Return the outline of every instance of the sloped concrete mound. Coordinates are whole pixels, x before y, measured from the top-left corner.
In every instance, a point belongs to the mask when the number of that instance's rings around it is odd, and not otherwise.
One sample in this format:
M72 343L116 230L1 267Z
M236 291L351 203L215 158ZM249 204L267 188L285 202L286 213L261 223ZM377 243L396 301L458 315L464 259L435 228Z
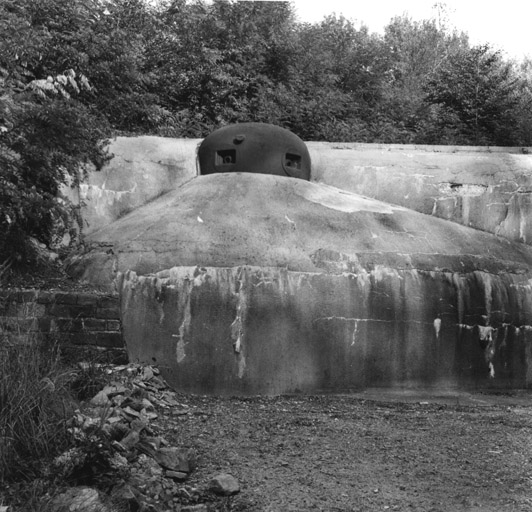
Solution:
M161 365L168 380L180 390L216 393L279 393L345 389L379 385L527 387L532 384L532 248L496 236L320 184L268 175L218 174L196 178L87 237L93 249L73 263L78 276L101 284L114 282L120 292L123 329L130 359Z
M512 240L532 244L532 148L442 146L307 142L312 164L311 181L333 186L382 201L404 206L416 211L503 236ZM110 151L114 156L101 172L90 172L88 181L81 185L77 194L71 189L64 190L74 201L81 202L84 222L84 234L91 234L137 208L178 187L197 176L196 153L201 139L177 139L149 136L118 137L111 142Z

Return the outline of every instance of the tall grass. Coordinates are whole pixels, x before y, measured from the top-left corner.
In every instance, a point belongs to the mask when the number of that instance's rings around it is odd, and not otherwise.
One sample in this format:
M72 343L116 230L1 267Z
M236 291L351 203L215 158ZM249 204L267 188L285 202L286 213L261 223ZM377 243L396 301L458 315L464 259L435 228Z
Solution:
M109 462L112 454L111 441L100 426L92 433L80 438L73 435L72 422L76 409L84 407L84 401L98 392L109 381L109 377L100 365L90 362L82 368L65 365L62 361L58 345L47 336L28 330L24 332L15 325L2 332L0 325L0 511L9 502L9 512L61 512L63 508L57 508L53 498L70 486L85 485L110 488L118 477ZM82 453L79 463L58 467L57 458L71 452ZM126 510L119 507L114 510ZM64 510L71 510L65 505Z
M67 423L72 403L66 388L68 377L61 367L57 346L36 333L11 330L0 335L0 484L16 480L30 480L39 478L45 463L68 445Z

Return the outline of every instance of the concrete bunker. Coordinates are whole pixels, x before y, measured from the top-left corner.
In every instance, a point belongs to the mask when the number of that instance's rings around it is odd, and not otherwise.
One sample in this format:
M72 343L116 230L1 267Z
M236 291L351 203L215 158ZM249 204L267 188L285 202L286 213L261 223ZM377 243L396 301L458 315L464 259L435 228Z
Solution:
M176 389L204 393L271 393L333 391L375 386L532 387L532 247L335 187L287 176L276 156L276 172L253 171L205 172L87 236L89 251L74 261L77 275L93 282L116 286L120 296L123 332L131 361L156 362ZM224 146L213 144L209 149L211 156ZM236 137L242 130L237 126L231 136Z

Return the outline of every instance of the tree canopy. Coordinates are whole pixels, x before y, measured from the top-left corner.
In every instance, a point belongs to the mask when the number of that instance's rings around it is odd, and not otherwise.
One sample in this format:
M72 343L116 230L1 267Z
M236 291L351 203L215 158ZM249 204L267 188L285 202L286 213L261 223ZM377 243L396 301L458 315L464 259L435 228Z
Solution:
M87 165L101 166L106 160L105 140L115 134L149 134L178 137L203 137L214 129L229 123L249 121L270 122L290 129L306 140L527 146L532 144L532 62L511 63L489 45L471 46L466 34L456 32L444 24L441 4L433 19L418 22L404 16L391 19L383 35L371 33L365 25L332 15L315 24L298 23L293 6L286 2L246 2L215 0L5 0L0 5L0 261L8 257L24 258L31 239L49 245L71 227L76 211L59 192L61 185L82 179Z

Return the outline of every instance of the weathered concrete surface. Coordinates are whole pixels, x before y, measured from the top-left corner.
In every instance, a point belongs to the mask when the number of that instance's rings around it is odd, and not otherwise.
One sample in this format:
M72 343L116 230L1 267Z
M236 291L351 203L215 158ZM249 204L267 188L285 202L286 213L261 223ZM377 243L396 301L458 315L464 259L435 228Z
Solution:
M356 273L331 274L289 271L277 268L204 268L178 267L154 276L138 276L133 272L126 273L121 282L124 334L132 360L155 363L163 369L165 376L177 389L203 393L280 393L304 391L336 391L373 386L393 386L452 387L487 386L527 387L532 384L531 348L532 338L532 299L530 275L517 274L495 275L480 271L464 274L456 272L399 270L382 267Z
M81 185L77 193L72 199L83 204L82 214L84 223L84 233L88 234L112 222L128 212L177 187L184 182L196 176L196 149L201 140L193 139L175 139L151 136L142 136L138 137L117 137L110 142L109 150L114 158L100 171L92 171L87 182Z
M532 244L532 156L521 148L500 148L390 145L344 143L307 142L312 161L312 180L364 195L503 236L513 240ZM174 139L144 136L131 138L119 137L112 142L110 150L116 156L102 171L90 173L89 181L80 188L80 198L85 204L83 211L86 234L91 233L109 224L126 213L181 185L196 175L196 149L201 141L196 139Z
M131 359L166 366L166 376L177 388L200 392L275 393L387 385L495 385L521 387L532 384L532 272L532 247L321 184L268 175L222 174L198 177L86 238L94 249L74 263L78 276L103 284L118 276L124 336Z
M290 270L315 272L329 269L322 255L328 252L345 255L344 270L355 271L359 267L383 265L393 268L419 268L425 270L444 268L466 271L491 268L494 263L497 271L517 265L524 268L531 263L531 249L521 244L513 244L505 239L344 191L333 187L278 176L231 173L196 177L173 191L86 237L86 243L94 246L89 258L84 255L77 275L102 285L113 280L112 272L132 270L142 275L178 266L215 266L230 267L244 265L286 268ZM95 260L84 275L86 264L91 258Z
M420 212L500 235L521 242L532 243L532 156L524 148L498 148L390 145L309 142L308 144L313 164L312 180L327 184L394 204L402 205Z

